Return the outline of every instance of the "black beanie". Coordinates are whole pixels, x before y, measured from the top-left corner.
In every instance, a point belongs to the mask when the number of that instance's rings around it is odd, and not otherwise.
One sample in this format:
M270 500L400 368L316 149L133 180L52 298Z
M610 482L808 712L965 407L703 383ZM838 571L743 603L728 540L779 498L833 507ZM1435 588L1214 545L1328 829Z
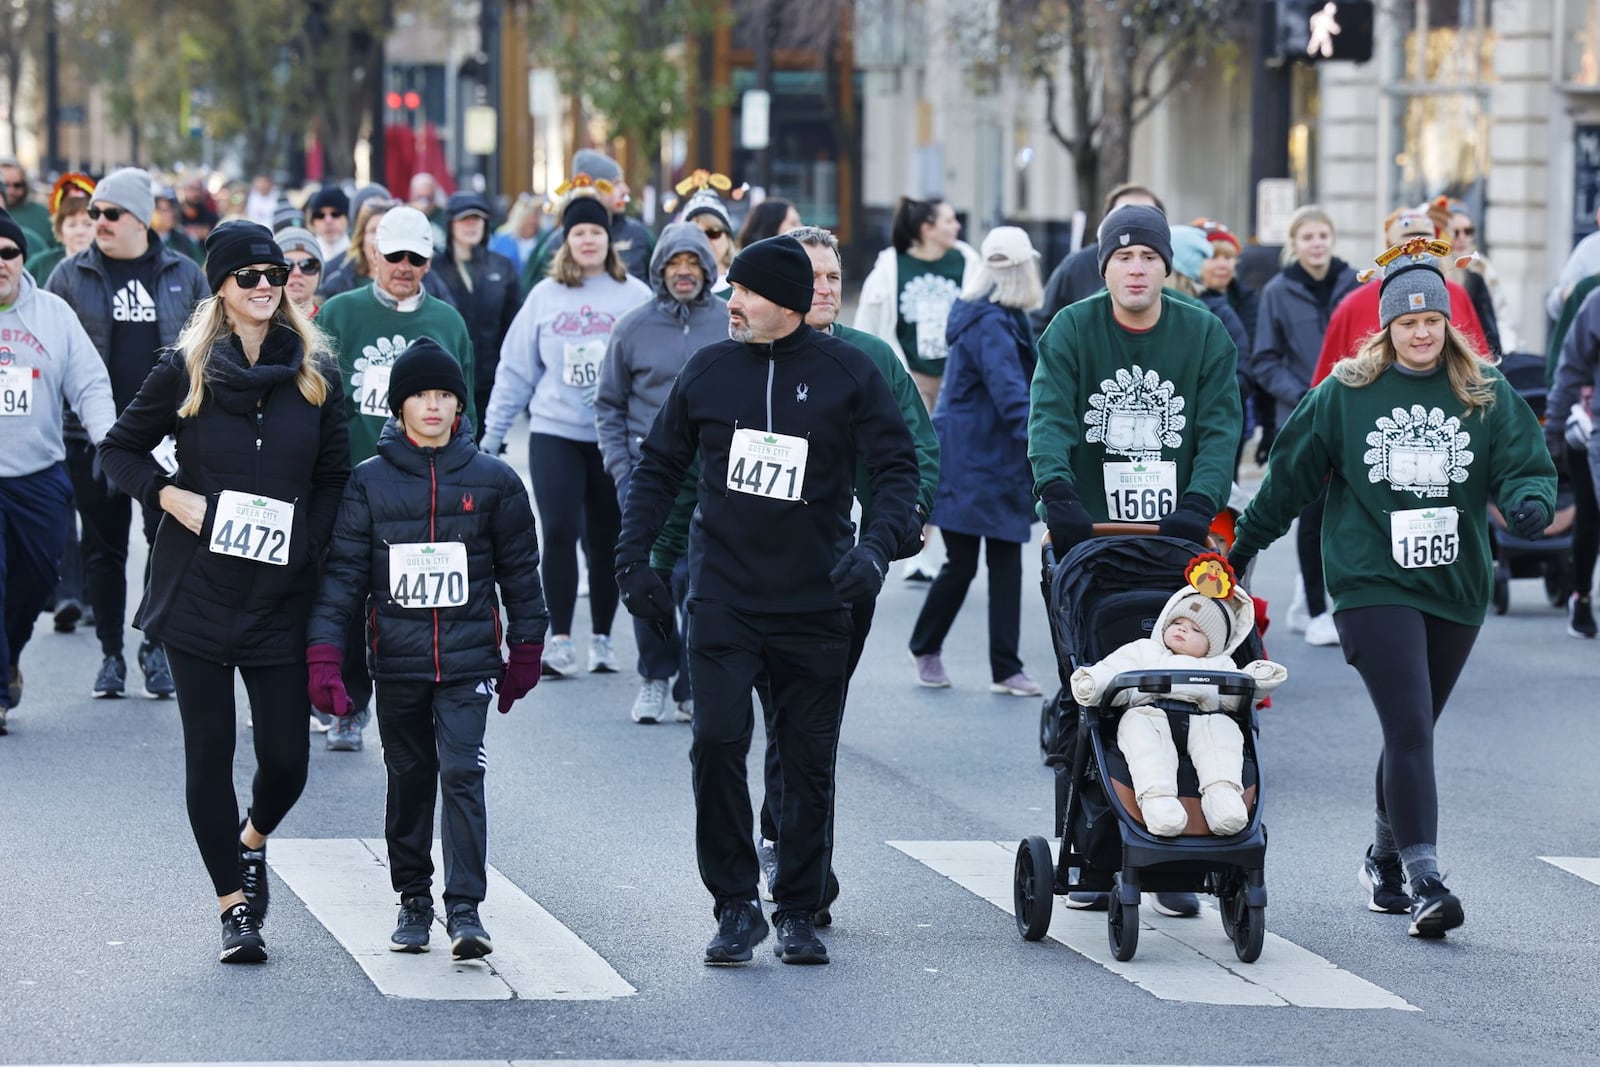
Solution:
M1120 248L1141 245L1153 249L1164 262L1168 275L1172 273L1172 247L1170 226L1164 212L1152 206L1135 204L1124 204L1107 215L1098 229L1098 262L1100 274L1103 278L1109 258Z
M431 338L425 336L412 340L391 367L388 396L390 411L398 417L405 399L427 390L436 389L450 392L456 396L460 405L460 413L464 413L468 394L460 364L454 357Z
M20 226L9 213L0 208L0 237L10 238L21 250L25 259L28 252L27 242L25 233Z
M596 196L585 194L571 196L562 210L561 220L564 231L568 232L579 224L590 223L597 225L610 232L611 216L606 206Z
M813 297L814 273L809 255L798 241L786 234L763 239L748 245L737 254L728 272L728 280L756 293L781 306L798 312L803 316L809 313Z
M204 270L213 295L219 292L225 280L233 271L262 263L287 267L287 261L281 249L268 229L260 224L245 220L228 220L219 225L206 237Z
M312 195L306 204L305 213L308 221L313 220L319 211L326 208L333 208L341 215L348 216L350 212L349 198L340 186L335 185L322 188Z

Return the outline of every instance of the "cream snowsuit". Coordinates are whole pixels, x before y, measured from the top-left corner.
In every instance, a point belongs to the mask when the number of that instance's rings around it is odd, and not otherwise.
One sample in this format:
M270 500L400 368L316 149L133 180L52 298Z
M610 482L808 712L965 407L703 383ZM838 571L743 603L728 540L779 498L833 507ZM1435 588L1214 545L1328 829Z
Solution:
M1115 676L1125 671L1151 669L1238 671L1231 654L1250 632L1254 622L1254 607L1249 595L1236 585L1227 600L1208 599L1187 585L1171 596L1156 620L1152 637L1126 643L1097 663L1077 669L1070 678L1074 698L1084 707L1096 703ZM1147 828L1156 836L1178 836L1187 827L1187 815L1177 796L1178 756L1167 713L1154 703L1159 698L1192 704L1203 711L1218 711L1224 705L1215 685L1175 685L1169 694L1152 694L1130 689L1119 694L1115 703L1130 705L1118 724L1117 742L1128 763L1132 787ZM1240 832L1249 820L1243 797L1243 737L1239 726L1226 714L1192 714L1189 718L1188 751L1200 785L1202 812L1212 833L1222 835ZM1212 654L1200 657L1171 652L1162 639L1180 613L1204 620ZM1262 692L1273 690L1287 678L1286 668L1270 660L1255 660L1244 668ZM1227 709L1237 708L1240 698L1228 697Z

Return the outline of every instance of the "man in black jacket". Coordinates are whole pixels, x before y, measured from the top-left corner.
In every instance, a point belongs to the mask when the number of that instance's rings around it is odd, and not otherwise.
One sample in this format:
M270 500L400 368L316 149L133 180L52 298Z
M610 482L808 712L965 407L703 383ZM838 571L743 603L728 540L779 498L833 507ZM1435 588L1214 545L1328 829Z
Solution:
M889 562L916 541L918 469L912 438L883 376L859 348L805 325L812 301L812 261L798 241L782 235L747 246L730 267L729 340L706 346L688 359L645 440L628 492L617 550L618 584L628 610L665 628L673 613L672 595L649 566L648 555L697 452L703 460L689 542L689 666L696 702L691 753L697 813L697 851L703 880L716 902L719 930L705 950L707 964L745 963L769 931L757 899L758 868L745 766L753 727L751 688L763 671L769 676L783 773L783 841L773 895L779 958L792 963L827 963L827 950L816 935L811 915L823 905L831 856L835 757L843 706L852 603L877 594ZM850 520L856 458L867 467L875 507L858 544Z

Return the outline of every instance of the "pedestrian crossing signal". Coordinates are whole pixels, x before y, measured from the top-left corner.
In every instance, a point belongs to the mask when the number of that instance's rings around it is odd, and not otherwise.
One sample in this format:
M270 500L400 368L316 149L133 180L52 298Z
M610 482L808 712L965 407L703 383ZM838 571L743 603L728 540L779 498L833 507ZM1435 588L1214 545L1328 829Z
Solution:
M1277 47L1273 59L1311 63L1338 61L1367 63L1373 56L1375 7L1373 0L1277 0Z

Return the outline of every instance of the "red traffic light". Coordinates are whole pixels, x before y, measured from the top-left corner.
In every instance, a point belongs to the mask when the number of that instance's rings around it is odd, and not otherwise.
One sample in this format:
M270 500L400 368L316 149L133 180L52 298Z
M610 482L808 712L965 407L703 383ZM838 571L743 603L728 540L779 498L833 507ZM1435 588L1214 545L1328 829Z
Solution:
M420 94L414 91L407 91L404 96L404 101L406 108L413 110L421 109L421 99Z
M385 101L386 105L389 110L399 110L402 105L402 98L400 93L391 91L386 94Z

